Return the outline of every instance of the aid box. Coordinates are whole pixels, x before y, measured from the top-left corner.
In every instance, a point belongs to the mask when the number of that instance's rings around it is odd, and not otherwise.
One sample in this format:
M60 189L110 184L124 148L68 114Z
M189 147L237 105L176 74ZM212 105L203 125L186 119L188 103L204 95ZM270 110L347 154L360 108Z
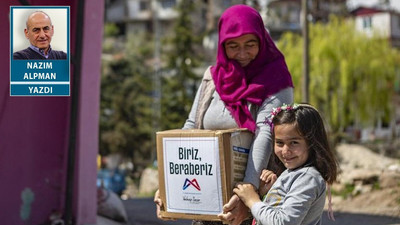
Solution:
M160 196L163 202L163 207L161 210L161 216L166 218L181 219L211 220L218 221L217 215L223 211L223 205L229 201L235 183L243 180L246 168L248 156L253 139L253 134L245 129L213 130L170 130L157 132L157 150Z

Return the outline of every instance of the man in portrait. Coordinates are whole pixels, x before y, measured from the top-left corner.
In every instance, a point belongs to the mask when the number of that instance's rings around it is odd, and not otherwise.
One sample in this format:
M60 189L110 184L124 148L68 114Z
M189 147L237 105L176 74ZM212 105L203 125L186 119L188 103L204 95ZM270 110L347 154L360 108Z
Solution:
M13 59L19 59L23 60L34 59L45 60L47 59L52 60L56 60L67 59L67 54L62 51L57 51L52 49L50 44L54 33L54 27L49 16L45 12L41 11L37 11L30 14L26 22L26 28L24 29L25 37L29 40L30 44L28 48L13 53Z

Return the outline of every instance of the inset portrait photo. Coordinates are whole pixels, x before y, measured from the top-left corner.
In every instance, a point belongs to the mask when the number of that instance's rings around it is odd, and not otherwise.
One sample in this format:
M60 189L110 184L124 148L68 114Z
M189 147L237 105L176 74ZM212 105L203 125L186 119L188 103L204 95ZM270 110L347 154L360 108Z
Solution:
M70 10L70 6L10 6L10 96L70 96L70 91Z
M68 57L69 45L68 40L69 42L69 11L67 7L11 7L10 20L11 18L11 56L13 60L66 60Z

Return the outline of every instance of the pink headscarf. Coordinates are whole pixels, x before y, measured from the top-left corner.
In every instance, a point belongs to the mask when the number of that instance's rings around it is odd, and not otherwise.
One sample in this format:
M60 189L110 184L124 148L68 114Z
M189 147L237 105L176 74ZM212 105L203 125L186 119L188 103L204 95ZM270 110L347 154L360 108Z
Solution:
M219 38L216 65L211 67L211 73L218 93L240 128L247 128L254 133L256 126L255 122L247 106L247 102L259 105L268 97L287 87L293 87L293 83L282 53L277 48L265 28L261 16L256 10L249 6L243 5L236 5L227 9L221 16L219 23ZM257 36L260 42L259 47L259 52L255 59L249 63L246 67L241 67L239 63L234 60L228 59L225 53L224 43L227 39L239 37L246 34L253 34Z

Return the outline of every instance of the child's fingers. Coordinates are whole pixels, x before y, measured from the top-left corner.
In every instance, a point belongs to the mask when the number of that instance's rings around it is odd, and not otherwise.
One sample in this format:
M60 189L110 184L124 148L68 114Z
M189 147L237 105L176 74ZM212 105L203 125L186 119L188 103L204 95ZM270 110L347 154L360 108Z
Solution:
M267 181L268 177L274 174L272 171L268 170L263 170L261 176L260 175L260 180L261 180L265 182Z
M271 180L274 184L275 182L278 178L276 175L277 174L275 174L271 176Z
M266 182L267 183L272 183L270 182L274 183L275 182L277 178L276 174L271 174L267 177Z
M260 176L260 180L265 181L267 180L265 179L269 176L267 176L268 171L267 170L263 170Z

